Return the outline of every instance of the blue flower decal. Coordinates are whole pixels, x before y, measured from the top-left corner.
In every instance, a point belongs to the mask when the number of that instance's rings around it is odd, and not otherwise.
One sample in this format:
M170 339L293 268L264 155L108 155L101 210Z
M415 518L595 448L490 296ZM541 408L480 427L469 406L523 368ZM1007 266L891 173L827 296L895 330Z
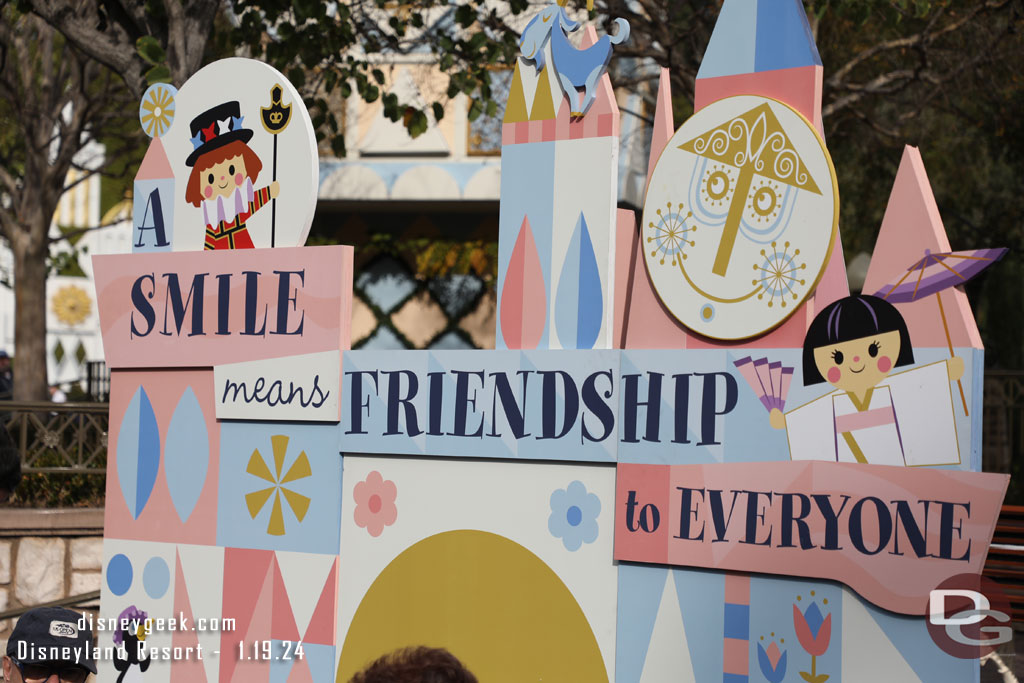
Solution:
M597 539L599 531L597 518L601 510L601 504L597 495L588 492L583 483L577 480L570 483L566 489L556 489L550 497L551 514L548 521L548 527L553 536L561 539L566 549L570 551L577 551L583 543L592 543Z

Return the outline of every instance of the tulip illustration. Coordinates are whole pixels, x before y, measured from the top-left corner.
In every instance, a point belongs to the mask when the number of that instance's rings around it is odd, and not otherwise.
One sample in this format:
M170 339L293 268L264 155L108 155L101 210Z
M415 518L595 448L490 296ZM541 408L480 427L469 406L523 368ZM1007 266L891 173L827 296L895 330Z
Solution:
M760 669L762 673L769 683L781 683L785 676L787 669L787 654L785 650L781 650L773 639L767 649L760 643L757 644L758 652L758 661Z
M816 658L823 655L827 650L830 643L831 629L831 613L823 615L816 601L812 600L803 612L795 603L793 609L794 628L800 645L811 657L811 672L800 672L801 677L809 683L823 683L829 678L829 674L818 674L816 670ZM812 590L811 597L815 596ZM798 601L802 598L798 595Z

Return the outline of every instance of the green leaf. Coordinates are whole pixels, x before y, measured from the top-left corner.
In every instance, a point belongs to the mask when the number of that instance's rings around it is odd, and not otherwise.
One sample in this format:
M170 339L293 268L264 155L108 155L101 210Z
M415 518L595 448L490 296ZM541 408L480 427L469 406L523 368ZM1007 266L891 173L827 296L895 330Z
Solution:
M153 67L146 72L144 76L147 83L151 85L157 83L171 83L171 76L169 68L164 64L160 64Z
M470 108L468 114L468 118L470 122L475 121L483 112L483 108L482 104L478 100L474 98L471 102Z
M443 119L444 115L444 108L439 102L434 102L432 106L433 113L435 121L439 121Z
M151 36L142 36L136 42L136 48L137 52L145 61L151 65L157 65L163 63L166 59L166 55L164 50L157 39Z
M428 120L426 116L422 111L415 110L409 118L409 121L407 127L411 137L415 138L424 133L425 133L428 127Z

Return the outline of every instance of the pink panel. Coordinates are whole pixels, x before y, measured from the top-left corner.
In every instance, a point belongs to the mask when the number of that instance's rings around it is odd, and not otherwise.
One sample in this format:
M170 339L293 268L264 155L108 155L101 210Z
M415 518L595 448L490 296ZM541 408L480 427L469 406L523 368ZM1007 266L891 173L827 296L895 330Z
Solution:
M734 604L746 605L750 603L750 575L727 572L724 578L724 602Z
M313 683L313 679L307 658L295 658L292 669L287 679L287 683Z
M182 569L180 557L176 551L173 611L175 615L183 614L190 625L195 623L192 607ZM207 679L206 672L203 662L196 657L185 657L171 661L172 680L185 680L205 683ZM194 648L192 652L198 652L199 643L197 631L192 630L175 630L172 634L172 648Z
M235 631L224 631L221 637L220 681L246 681L267 680L270 668L263 662L238 662L238 642L243 642L243 649L250 646L255 641L269 639L272 615L273 585L273 574L270 570L275 554L271 551L227 548L224 555L224 586L222 618L235 618Z
M273 606L272 615L271 638L279 640L296 641L301 640L295 620L289 596L278 564L276 560L272 563L273 585Z
M660 73L653 128L647 179L648 184L660 155L675 131L672 108L671 95L671 83L670 72L666 67L662 67Z
M352 246L287 248L94 256L94 267L105 356L110 367L209 367L216 364L277 357L338 349L339 340L346 339L351 318L341 316L351 306L352 268ZM176 306L186 307L179 332L175 320L175 296L180 296ZM218 308L222 283L227 296L227 311ZM191 297L194 283L202 282L203 297ZM303 277L281 274L287 272L303 272ZM245 308L249 301L253 306L248 317ZM302 334L294 334L301 322ZM178 287L168 287L176 279Z
M879 607L904 614L919 615L926 611L930 590L956 574L981 572L1010 476L998 474L816 461L679 465L680 466L619 464L617 471L614 559L837 580ZM806 531L807 546L798 538L786 552L779 552L782 530L794 526L783 510L786 495L815 496L817 505L800 520ZM643 528L644 509L657 508L662 524L656 528ZM818 510L820 495L833 506L831 519ZM743 519L716 525L730 509L738 511ZM910 528L920 540L918 548L912 545Z
M106 538L113 538L184 543L199 545L216 545L217 496L219 476L219 441L220 427L215 418L213 371L184 370L144 371L114 370L111 374L110 403L104 532ZM166 476L163 450L169 424L180 399L188 387L192 388L204 415L210 450L205 481L195 507L183 525L172 502ZM140 385L146 391L155 414L160 436L161 463L152 494L138 518L133 520L122 492L117 465L118 438L127 406Z
M732 638L723 638L723 672L731 674L746 676L749 671L749 641Z
M154 137L149 146L134 180L151 180L174 179L174 174L160 138Z
M698 79L695 84L695 112L720 99L736 95L758 95L775 99L784 102L798 111L813 124L820 134L824 134L821 124L821 99L823 70L822 66L807 66L754 73Z
M922 258L926 249L936 252L950 251L950 245L927 176L919 150L908 145L904 151L864 284L863 293L873 293L900 279L911 265ZM914 346L946 347L946 338L941 319L938 300L934 295L914 302L896 305L906 320ZM952 288L941 293L951 341L954 347L984 348L966 293ZM976 245L963 245L968 248Z
M338 561L336 558L326 581L305 633L302 638L303 642L315 644L335 645L336 623L335 618L337 606L337 587Z
M614 310L612 348L623 348L623 332L627 314L627 294L630 289L630 279L636 275L631 266L636 263L634 251L637 244L637 233L634 212L624 209L617 209L615 259L615 278L613 290L615 298Z

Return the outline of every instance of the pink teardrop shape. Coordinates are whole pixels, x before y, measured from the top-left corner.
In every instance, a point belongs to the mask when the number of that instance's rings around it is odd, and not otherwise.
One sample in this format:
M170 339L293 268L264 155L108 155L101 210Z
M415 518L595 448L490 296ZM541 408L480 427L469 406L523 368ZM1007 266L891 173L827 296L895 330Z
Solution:
M528 218L524 217L508 266L503 287L500 316L503 338L507 349L532 349L537 347L544 331L547 314L547 301L546 290L539 256Z

